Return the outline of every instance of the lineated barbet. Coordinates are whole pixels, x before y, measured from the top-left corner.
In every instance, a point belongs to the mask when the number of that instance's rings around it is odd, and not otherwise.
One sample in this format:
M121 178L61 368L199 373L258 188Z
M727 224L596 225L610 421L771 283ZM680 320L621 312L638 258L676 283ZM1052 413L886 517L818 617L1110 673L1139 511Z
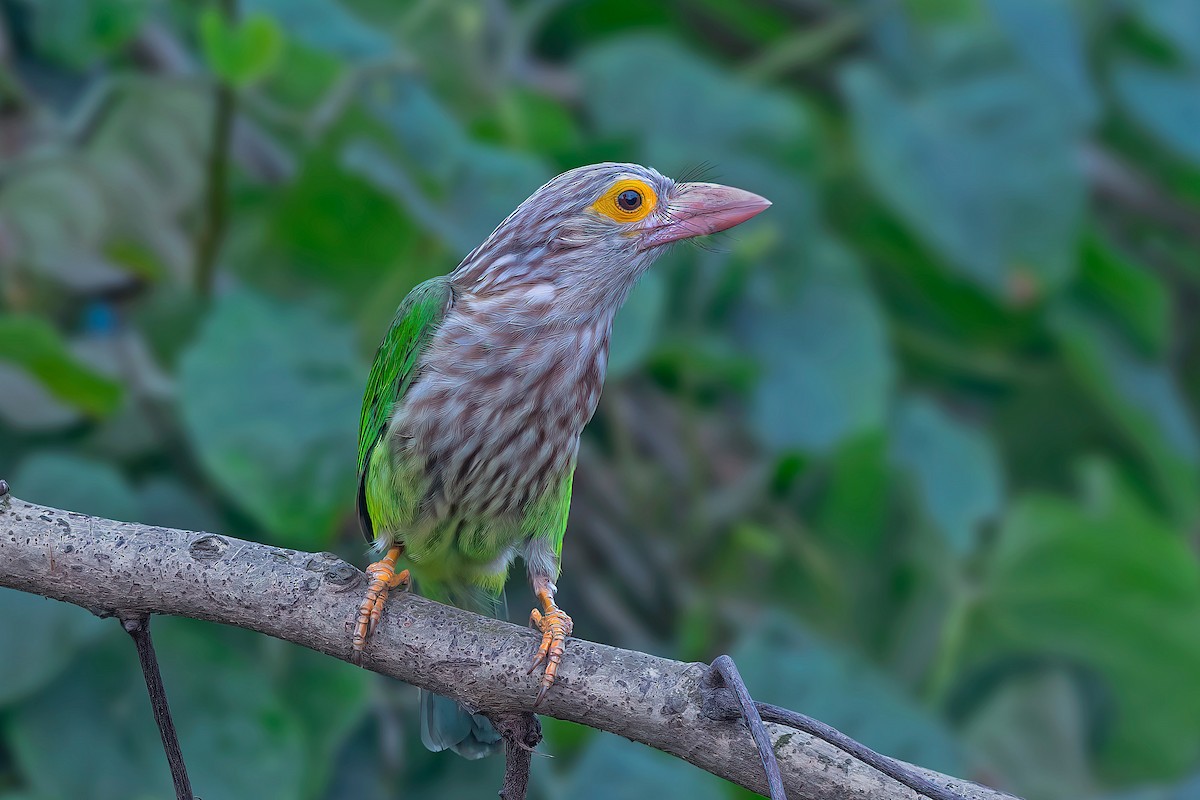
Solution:
M612 321L634 283L669 243L730 228L762 212L771 203L749 191L708 183L677 182L637 164L604 163L574 169L551 180L525 201L449 274L420 283L401 303L371 368L360 420L357 509L363 532L382 558L368 567L369 587L356 621L352 647L359 658L380 617L389 589L410 584L410 574L425 597L496 615L511 560L521 555L540 606L530 619L543 635L529 672L544 664L538 702L553 684L573 622L554 602L580 434L596 408L605 374ZM422 699L422 739L433 751L449 748L469 757L485 756L501 738L486 719L446 699L425 692ZM408 568L397 571L402 556Z

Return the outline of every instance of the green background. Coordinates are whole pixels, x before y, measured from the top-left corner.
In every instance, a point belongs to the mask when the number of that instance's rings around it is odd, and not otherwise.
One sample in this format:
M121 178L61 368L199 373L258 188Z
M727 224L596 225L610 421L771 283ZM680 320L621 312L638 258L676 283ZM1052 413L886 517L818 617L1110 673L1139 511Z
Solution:
M583 444L559 598L583 637L694 661L732 652L756 697L815 715L884 752L1038 798L1200 798L1200 444L1200 6L1193 0L994 0L659 2L260 0L208 4L159 0L0 0L0 472L20 498L127 520L209 530L367 561L353 517L355 427L366 367L396 304L417 281L447 271L524 197L556 172L589 162L627 159L750 189L775 201L762 217L710 241L673 249L640 283L617 321L607 390ZM184 620L156 619L157 642L196 791L207 800L495 796L502 764L427 754L418 743L415 690L261 636ZM41 598L0 590L0 800L165 798L170 784L132 649L114 622ZM620 738L546 719L545 754L534 761L535 798L738 797L743 790ZM518 578L508 598L518 622L531 598ZM217 107L235 112L225 136Z

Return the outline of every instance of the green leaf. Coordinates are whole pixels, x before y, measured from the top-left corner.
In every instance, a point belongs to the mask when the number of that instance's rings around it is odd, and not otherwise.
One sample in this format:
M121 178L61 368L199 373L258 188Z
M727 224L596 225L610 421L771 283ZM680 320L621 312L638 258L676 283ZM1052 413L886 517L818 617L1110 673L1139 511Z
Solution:
M198 197L208 146L209 96L198 86L182 84L172 78L142 78L135 81L100 81L84 100L74 123L78 129L65 132L84 140L80 151L52 152L23 164L0 188L0 220L6 229L11 259L73 291L93 295L130 285L128 272L143 277L164 274L184 279L192 261L190 240L183 230L178 216Z
M79 421L82 415L76 410L59 401L37 380L26 371L0 360L0 417L15 431L45 431L64 428Z
M465 160L465 152L470 146L469 138L461 125L424 82L410 77L378 82L373 88L370 107L376 117L386 124L412 165L439 185L449 181Z
M179 379L180 404L185 428L211 480L259 520L282 543L311 550L327 542L338 520L348 512L353 499L355 430L366 371L356 353L350 328L306 308L288 308L247 291L224 296L204 325L198 339L181 360Z
M437 100L426 85L407 76L380 83L372 94L372 111L393 133L402 151L396 155L372 141L358 139L349 143L343 154L343 164L398 201L408 214L454 249L457 255L464 255L487 236L505 217L550 177L547 167L534 155L474 142L454 117Z
M193 531L216 531L221 529L221 522L216 512L194 492L178 481L167 477L156 477L139 486L138 498L141 509L138 521L144 524L169 527Z
M880 310L850 253L828 240L815 247L814 258L795 293L769 298L747 323L747 340L759 359L762 377L754 391L752 421L763 443L774 450L799 449L828 451L844 440L882 427L894 381L894 372Z
M39 49L53 59L76 68L87 68L99 60L115 53L137 33L151 5L147 0L39 0L28 5L32 9L34 38Z
M394 48L390 38L379 29L367 23L352 12L347 5L336 0L245 0L242 11L249 15L265 15L275 19L288 37L316 49L350 60L366 60L383 58L392 54Z
M889 504L891 473L887 460L885 436L881 430L845 441L829 460L830 475L827 490L821 493L815 527L827 537L852 548L855 553L874 559L888 532L888 524L891 517Z
M205 182L205 165L210 146L209 134L212 109L210 96L201 86L181 86L177 80L165 78L114 89L113 96L107 98L104 119L88 143L88 175L101 181L106 190L103 202L116 221L111 229L136 236L178 270L173 249L181 244L169 234L180 233L176 215L196 201ZM163 238L159 229L164 227L169 235ZM191 247L185 238L183 246Z
M269 225L268 246L283 253L282 281L293 282L296 277L319 279L323 285L342 289L356 306L365 297L380 291L382 269L411 286L430 276L438 265L430 258L427 263L402 257L418 238L419 228L399 213L393 199L369 181L339 165L336 154L322 150L309 154L296 178L275 197ZM393 312L398 298L392 298L387 316ZM260 276L263 268L256 264L251 268Z
M1192 0L1149 0L1144 2L1136 2L1128 4L1128 9L1165 40L1171 43L1176 51L1195 65L1200 66L1200 7Z
M910 395L901 402L895 424L892 457L899 466L910 474L925 513L955 553L963 555L971 551L976 543L981 525L1001 512L1003 496L1003 471L995 447L985 432L953 418L928 399Z
M650 271L642 277L615 319L613 325L607 373L610 379L617 379L632 371L645 361L659 333L666 307L667 295L666 282L659 271Z
M495 122L509 144L535 154L569 156L578 151L581 145L581 135L576 117L569 108L553 98L531 91L525 87L513 85L507 88L498 103L498 118Z
M197 796L236 800L267 797L294 798L302 795L305 755L299 724L257 659L229 642L254 643L254 638L216 635L213 627L191 621L154 618L155 641L178 732ZM15 708L5 727L6 740L29 787L46 797L86 797L90 800L149 800L172 795L170 779L133 647L124 636L106 639L53 685ZM64 758L70 761L70 769L61 768Z
M1088 238L1084 247L1078 291L1080 298L1106 313L1141 350L1150 355L1161 355L1165 353L1170 337L1172 309L1167 287L1155 274L1145 267L1130 261L1097 232Z
M80 443L85 450L102 455L109 463L119 462L134 463L143 458L153 458L162 452L164 430L161 416L157 420L146 413L146 402L158 402L168 395L160 394L152 397L144 395L136 402L124 403L118 412L105 419L103 423L89 429L86 440ZM142 382L146 374L139 371L125 374L137 374L138 378L133 381L141 392L151 381ZM157 373L151 380L159 380L162 376Z
M84 609L62 602L10 589L0 589L0 708L32 693L51 681L67 666L81 647L93 640L113 622L104 622Z
M1200 66L1190 71L1173 71L1147 66L1131 61L1123 61L1114 68L1113 81L1118 99L1132 117L1147 131L1178 156L1200 167L1200 136L1196 135L1200 127Z
M126 521L137 521L139 517L139 502L123 477L108 464L75 455L51 452L40 452L25 459L10 480L13 494L31 502L79 513Z
M974 0L906 0L896 5L916 21L924 25L955 23L959 24L971 22L981 16L982 10L979 3Z
M190 287L170 285L158 287L141 298L131 318L134 327L141 336L148 358L151 362L173 370L183 350L193 341L200 326L210 310L210 304Z
M564 786L558 786L552 795L573 800L612 800L619 797L685 797L691 800L719 800L724 797L727 785L724 781L680 760L611 734L602 734L591 738L578 762L573 765Z
M375 188L391 196L402 209L424 229L438 238L457 255L464 255L485 237L506 215L494 210L499 205L485 197L476 196L469 199L460 215L452 211L450 202L439 203L428 195L420 186L421 171L406 166L373 142L361 139L350 142L343 154L343 166L372 184ZM509 212L525 198L512 200L513 184L509 183L506 190L511 201ZM518 182L530 195L541 183ZM476 173L477 178L488 181L498 176Z
M837 728L881 753L952 774L963 773L963 755L949 729L919 706L877 668L823 640L798 623L777 613L770 613L761 624L748 630L732 654L751 694L758 700L799 710Z
M796 239L816 229L811 189L805 179L819 148L816 126L806 108L787 92L760 87L737 78L667 37L649 34L620 35L586 51L577 62L583 84L581 96L595 131L608 140L637 143L635 151L621 157L646 163L675 178L690 174L703 181L709 167L726 183L754 191L774 201L770 213L749 225L784 228ZM730 235L741 240L751 235L746 227ZM654 80L646 80L647 65L654 72ZM801 169L780 169L784 164Z
M304 796L315 797L325 796L319 791L329 783L336 756L343 744L368 711L373 676L359 668L300 647L288 645L287 650L287 671L277 686L281 696L288 698L289 710L300 719L309 756L303 764L304 784L309 789Z
M1056 311L1053 319L1069 367L1077 380L1094 398L1099 407L1147 462L1160 492L1180 521L1188 523L1200 515L1200 439L1193 416L1175 376L1165 363L1148 359L1135 351L1104 322L1069 306Z
M640 138L647 160L662 169L677 170L712 160L719 153L722 173L726 170L725 160L739 151L765 156L794 156L800 148L815 147L813 125L804 110L789 94L744 83L665 36L639 35L621 36L586 52L579 64L585 88L582 94L592 120L602 136ZM652 65L656 80L646 80L646 65Z
M238 87L245 87L265 77L278 64L283 48L283 36L274 19L261 13L249 14L235 24L228 21L220 10L213 6L206 6L201 13L199 22L201 42L206 61L214 73L223 81Z
M1094 791L1087 738L1087 716L1079 689L1065 670L1055 669L1017 676L1003 684L971 718L964 731L964 737L980 756L985 774L1002 776L1001 785L1029 800L1054 800L1090 797Z
M859 63L843 72L842 85L850 107L855 149L875 192L950 266L997 296L1027 301L1027 294L1054 291L1071 276L1084 209L1084 184L1075 157L1078 133L1063 110L1033 79L1014 72L995 71L980 75L970 74L915 95L905 94L875 69Z
M1085 44L1076 10L1070 0L987 0L987 7L1009 39L1013 47L1033 72L1052 88L1058 100L1071 110L1072 115L1080 125L1087 126L1094 122L1099 112L1099 105L1089 72Z
M124 275L98 253L115 219L105 183L94 175L54 159L48 159L15 173L0 189L0 217L13 240L12 245L23 264L75 290L100 291L122 283Z
M1158 786L1104 796L1103 800L1194 800L1200 796L1200 773L1188 777L1171 786Z
M1084 473L1087 491L1081 503L1040 494L1021 497L1008 514L986 571L970 625L976 664L982 665L995 658L1040 654L1094 671L1104 680L1113 708L1101 746L1105 770L1115 779L1163 778L1193 765L1200 749L1200 650L1200 565L1188 542L1142 506L1106 464L1090 463Z
M50 797L88 797L97 800L144 800L169 795L171 788L160 743L157 737L131 644L112 637L100 647L89 650L86 662L82 661L44 691L16 707L6 721L3 733L16 765L35 794ZM178 697L171 697L174 715L179 717ZM197 766L189 751L189 768L194 776ZM60 768L62 758L70 758L71 769ZM63 719L71 719L70 725L60 724Z
M289 40L285 37L285 45L277 63L261 86L255 87L256 91L267 94L280 111L302 117L310 114L309 120L316 122L319 130L330 122L341 128L340 122L346 117L326 114L332 108L320 105L331 98L329 92L356 67L328 51L305 46L293 39Z

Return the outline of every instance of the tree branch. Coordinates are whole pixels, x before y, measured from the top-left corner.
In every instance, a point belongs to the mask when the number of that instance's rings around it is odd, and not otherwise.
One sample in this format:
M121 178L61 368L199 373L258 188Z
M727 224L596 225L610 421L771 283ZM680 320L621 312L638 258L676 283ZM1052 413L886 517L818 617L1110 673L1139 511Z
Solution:
M504 738L506 763L503 784L499 794L501 800L526 800L530 777L531 757L534 749L542 737L540 725L535 715L526 713L516 714L509 714L496 715L492 722Z
M251 629L348 661L351 655L350 630L365 581L361 571L330 554L313 554L240 540L228 536L118 522L35 505L0 494L0 585L76 604L102 615L163 614L190 617ZM705 665L683 663L572 638L555 686L536 712L623 736L661 750L759 793L768 789L753 738L743 723L713 721L703 714ZM530 630L410 595L392 596L364 659L364 667L498 715L533 712L539 677L525 673L538 637ZM833 800L837 799L914 800L916 793L819 739L783 726L766 723L786 789L791 800ZM914 766L923 777L970 800L1013 800L1010 795Z

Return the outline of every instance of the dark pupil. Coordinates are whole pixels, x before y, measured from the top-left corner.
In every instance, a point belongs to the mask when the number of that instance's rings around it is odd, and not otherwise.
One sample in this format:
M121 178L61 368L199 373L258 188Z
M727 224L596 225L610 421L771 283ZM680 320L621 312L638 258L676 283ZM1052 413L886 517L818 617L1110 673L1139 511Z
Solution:
M641 196L637 191L629 189L620 193L617 198L618 205L624 210L629 211L633 211L640 207L642 200Z

